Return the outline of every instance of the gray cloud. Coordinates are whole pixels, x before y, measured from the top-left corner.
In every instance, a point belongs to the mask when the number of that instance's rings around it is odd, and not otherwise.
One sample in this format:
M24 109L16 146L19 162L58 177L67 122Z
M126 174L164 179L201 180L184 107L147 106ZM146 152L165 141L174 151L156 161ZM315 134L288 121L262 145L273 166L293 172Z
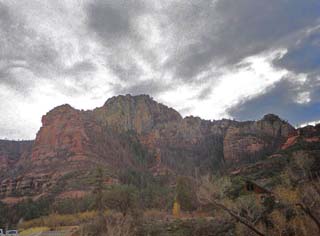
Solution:
M198 96L199 101L200 100L203 100L207 98L211 93L212 91L212 87L207 87L202 90L200 92Z
M137 64L136 59L132 56L132 52L137 51L141 54L143 51L143 47L141 47L141 39L136 29L135 20L142 12L143 5L140 4L140 1L127 1L123 0L115 1L107 1L98 0L91 2L86 6L87 20L87 25L89 32L94 34L96 38L105 48L104 55L105 53L105 60L108 68L121 80L125 81L138 79L142 73L141 69Z
M54 70L55 64L59 53L50 47L50 43L42 39L37 39L37 34L32 30L28 29L26 25L17 17L10 8L2 4L0 7L1 11L0 24L0 65L1 83L14 88L23 92L30 85L16 76L20 70L23 71L29 71L40 76L47 74L50 68Z
M69 66L65 66L65 58L60 54L61 49L56 48L55 43L52 39L48 37L41 32L38 32L24 23L25 19L15 13L14 8L11 8L3 4L0 4L0 84L3 84L18 91L19 92L24 93L33 87L35 81L42 79L56 79L63 76L77 77L77 81L83 79L81 75L95 70L94 62L88 61L77 62L73 65ZM25 78L27 75L29 79Z
M117 1L110 0L106 1L98 0L89 3L86 7L87 17L87 25L89 32L93 33L98 41L104 46L104 51L106 66L112 73L118 77L119 81L125 82L127 85L118 85L114 86L114 93L133 93L131 94L148 93L157 94L164 90L161 81L151 77L152 81L138 82L145 74L144 70L141 66L141 61L145 62L151 66L153 70L160 70L155 53L146 47L146 43L143 38L143 33L139 27L138 18L145 14L152 13L153 9L149 5L147 1L127 1L123 0Z
M96 65L92 62L88 60L83 60L85 61L81 61L74 64L70 67L69 68L65 68L63 71L66 75L75 76L81 76L81 74L90 73L95 71L96 69Z
M118 85L114 86L114 90L116 94L130 94L134 95L145 94L159 95L157 94L161 93L173 87L171 85L167 85L158 80L147 80L149 81L144 81L136 82L132 85L126 86L120 86Z
M135 4L131 1L125 1L121 0L117 1L104 1L100 0L89 3L87 7L88 17L88 26L94 30L99 36L105 40L120 39L124 37L128 36L128 34L133 33L133 31L131 19L131 15L136 8Z
M319 17L320 2L316 0L306 1L294 0L290 1L284 0L259 1L253 0L234 1L230 0L222 0L216 1L200 0L190 4L178 3L169 12L170 21L176 33L177 46L182 45L168 63L169 68L175 70L177 76L191 81L195 77L202 71L212 67L212 62L216 65L233 64L248 56L256 54L269 49L285 46L285 42L289 40L294 34L307 27L314 25Z
M295 125L308 122L310 121L319 120L320 114L320 79L310 78L302 84L297 82L295 78L286 78L275 84L269 88L262 94L251 98L245 99L233 107L228 110L229 114L236 119L244 120L257 119L268 113L274 113L279 115L284 119L288 120ZM304 102L299 102L299 96L304 95L308 96L308 100Z

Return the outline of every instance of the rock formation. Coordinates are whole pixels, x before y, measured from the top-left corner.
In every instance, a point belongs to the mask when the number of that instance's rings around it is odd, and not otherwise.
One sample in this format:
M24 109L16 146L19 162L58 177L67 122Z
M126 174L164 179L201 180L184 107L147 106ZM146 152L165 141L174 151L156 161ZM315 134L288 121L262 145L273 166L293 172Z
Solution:
M10 153L2 150L0 141L0 165L1 169L9 167L13 170L0 175L0 196L6 196L24 194L40 194L52 189L68 176L72 179L77 179L86 174L98 165L103 166L116 175L118 170L129 167L149 170L156 172L153 174L166 173L178 173L186 175L193 175L196 169L201 172L213 171L230 166L252 161L259 160L276 151L286 142L287 138L296 134L295 128L275 115L267 115L260 121L239 122L225 119L216 121L203 120L197 117L190 117L182 118L178 111L156 102L150 97L146 95L133 96L127 95L110 98L102 107L89 111L76 110L69 105L63 105L55 108L42 117L42 126L37 135L31 151L31 141L26 144L17 142L21 145L20 151ZM28 147L24 152L24 145ZM78 189L67 189L70 191Z
M263 117L263 119L255 122L240 122L234 126L230 126L227 131L226 135L224 139L224 157L226 162L233 163L238 163L243 161L247 162L256 161L260 159L264 156L270 155L276 150L278 150L281 146L287 139L289 137L295 133L295 129L291 125L286 122L282 120L277 116L272 114L268 114Z

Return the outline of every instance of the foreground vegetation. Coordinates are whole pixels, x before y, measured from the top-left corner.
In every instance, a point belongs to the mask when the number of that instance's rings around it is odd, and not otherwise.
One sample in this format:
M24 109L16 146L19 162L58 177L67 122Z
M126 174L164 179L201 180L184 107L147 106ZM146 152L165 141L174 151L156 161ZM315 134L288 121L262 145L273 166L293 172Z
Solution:
M122 171L119 175L120 183L108 185L104 183L105 173L102 169L97 170L92 174L90 182L91 192L77 200L65 198L57 198L55 194L48 195L34 201L30 198L12 206L0 204L1 215L0 224L4 226L18 226L20 230L25 230L24 235L41 230L54 229L65 226L79 226L78 235L84 236L95 235L153 235L157 236L182 235L288 235L316 235L320 233L320 185L318 177L319 164L318 153L313 150L307 152L293 149L283 153L279 157L267 158L262 161L252 164L248 164L235 171L223 171L200 176L160 176L156 177L147 171L129 169Z

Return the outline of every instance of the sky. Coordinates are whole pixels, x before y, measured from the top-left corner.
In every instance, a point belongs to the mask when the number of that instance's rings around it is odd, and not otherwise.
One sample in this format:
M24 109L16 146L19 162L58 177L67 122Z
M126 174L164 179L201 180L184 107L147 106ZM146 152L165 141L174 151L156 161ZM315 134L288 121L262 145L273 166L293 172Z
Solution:
M320 121L320 0L314 0L151 0L0 0L0 138L15 139L33 139L41 125L41 117L54 107L67 103L78 109L91 109L103 105L108 98L121 94L148 94L158 101L176 109L184 116L192 115L211 120L225 118L241 120L256 120L268 113L275 113L295 126Z

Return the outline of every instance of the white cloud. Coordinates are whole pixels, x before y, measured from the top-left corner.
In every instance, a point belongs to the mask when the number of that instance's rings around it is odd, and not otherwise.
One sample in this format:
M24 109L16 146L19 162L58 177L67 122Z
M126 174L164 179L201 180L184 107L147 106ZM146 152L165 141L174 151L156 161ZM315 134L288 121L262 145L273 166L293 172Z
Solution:
M199 116L206 119L218 119L229 116L226 112L227 108L234 106L242 99L257 95L263 92L267 87L280 80L288 73L288 71L276 69L272 65L272 61L282 51L278 51L267 54L262 54L257 56L253 56L245 59L238 65L238 68L230 70L226 69L223 72L221 76L214 79L219 81L212 88L211 94L205 99L198 99L197 94L205 87L211 84L201 84L197 87L193 85L180 85L176 88L170 91L165 92L159 97L163 102L168 104L183 112L183 115L190 115Z
M304 127L310 125L315 126L313 125L320 124L320 120L315 120L317 121L311 121L304 123L301 124L297 126L299 128Z
M296 102L299 104L305 104L310 102L311 100L310 96L310 92L308 91L304 91L306 92L302 92L297 95Z

